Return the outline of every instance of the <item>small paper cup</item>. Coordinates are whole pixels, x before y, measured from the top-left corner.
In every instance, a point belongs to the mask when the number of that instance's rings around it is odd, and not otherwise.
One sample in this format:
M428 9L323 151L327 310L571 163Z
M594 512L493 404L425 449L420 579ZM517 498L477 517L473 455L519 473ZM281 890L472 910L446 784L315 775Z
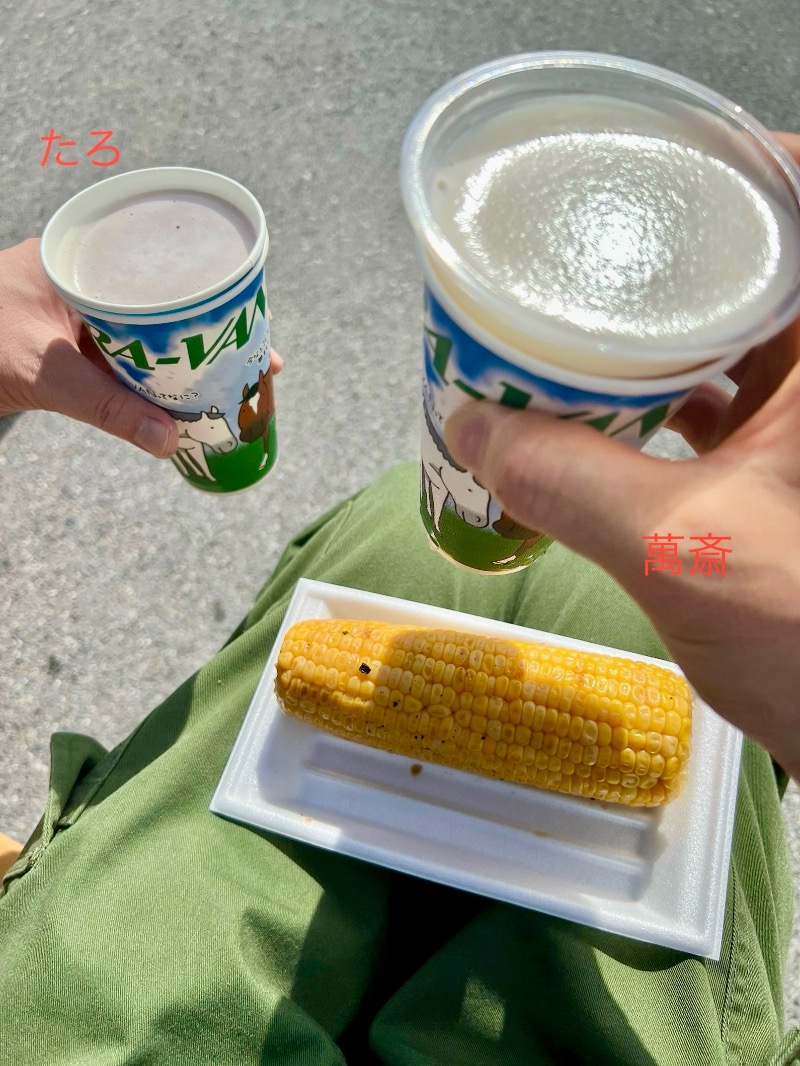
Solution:
M49 221L41 238L41 258L45 271L59 295L79 313L100 352L123 384L171 413L179 426L179 448L172 462L189 484L206 491L221 493L237 491L259 482L273 466L277 456L275 407L270 360L270 335L265 276L268 236L264 213L252 193L231 179L209 171L180 167L159 167L117 175L82 191L62 206ZM70 232L107 214L132 197L146 193L207 193L224 201L246 217L255 236L251 249L237 269L206 289L159 303L126 305L95 299L75 288L59 252Z
M442 429L453 410L470 399L486 399L515 407L542 410L561 418L582 421L639 449L671 417L696 385L727 369L790 322L800 312L800 170L767 130L742 109L699 85L667 71L620 57L558 51L514 56L469 71L435 93L415 116L404 140L401 164L401 189L406 210L417 237L425 285L422 446L421 451L421 514L431 545L452 562L482 573L505 573L522 569L545 551L550 541L539 532L517 525L447 451ZM490 287L449 242L430 205L432 187L440 169L463 134L530 99L563 98L565 93L612 97L663 117L663 136L678 138L745 174L786 219L785 267L772 304L721 322L719 333L704 331L703 336L637 337L592 332L534 311Z

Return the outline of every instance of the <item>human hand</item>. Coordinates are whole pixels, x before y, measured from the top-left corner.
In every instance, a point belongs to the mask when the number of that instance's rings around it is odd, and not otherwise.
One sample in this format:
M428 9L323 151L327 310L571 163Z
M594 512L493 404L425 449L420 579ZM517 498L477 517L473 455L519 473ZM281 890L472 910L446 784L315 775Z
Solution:
M39 240L31 239L0 252L0 416L35 409L53 410L92 425L132 443L159 458L169 458L177 450L178 434L176 423L168 413L120 384L82 325L79 316L55 293L39 261ZM276 373L284 365L280 355L271 350L271 366Z
M468 468L515 520L547 533L605 568L646 611L676 660L700 694L717 711L766 747L788 773L800 780L800 420L800 320L770 342L753 351L727 375L739 386L734 398L710 382L697 390L671 423L700 454L698 458L679 463L644 455L592 429L536 412L519 411L483 401L458 409L446 425L446 443L457 460ZM729 538L726 574L690 574L692 558L681 552L682 573L645 572L646 536L673 534L682 546L708 533ZM781 140L800 163L800 136L781 135Z

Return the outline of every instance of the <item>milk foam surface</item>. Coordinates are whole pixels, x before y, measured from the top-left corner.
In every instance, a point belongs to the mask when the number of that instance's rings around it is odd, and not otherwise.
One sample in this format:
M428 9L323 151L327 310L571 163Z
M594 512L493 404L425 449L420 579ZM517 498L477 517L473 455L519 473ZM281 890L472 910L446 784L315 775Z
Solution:
M177 191L140 195L121 201L110 213L68 231L58 251L59 272L66 283L88 298L128 306L152 305L189 297L224 280L244 263L256 240L254 229L243 214L220 198L204 193Z
M541 122L542 106L491 120L457 145L448 164L439 170L429 192L431 210L449 242L488 287L527 308L583 330L619 336L663 338L716 333L743 317L756 318L760 305L775 306L775 287L788 272L782 258L782 227L789 223L748 179L724 161L669 136L614 129L614 102L610 100L606 124L582 129L576 109L572 130L568 113L552 132L531 136L529 129Z

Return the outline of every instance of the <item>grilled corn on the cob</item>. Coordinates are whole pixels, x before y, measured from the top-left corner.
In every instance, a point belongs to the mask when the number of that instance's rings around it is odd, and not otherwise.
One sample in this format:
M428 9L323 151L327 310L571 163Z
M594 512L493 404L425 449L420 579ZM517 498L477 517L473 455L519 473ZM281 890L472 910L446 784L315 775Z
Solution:
M677 793L684 779L691 727L691 693L684 679L670 670L643 662L553 646L405 625L333 619L300 621L287 631L278 657L276 691L285 712L327 731L394 753L521 783L602 800L649 806L665 803Z

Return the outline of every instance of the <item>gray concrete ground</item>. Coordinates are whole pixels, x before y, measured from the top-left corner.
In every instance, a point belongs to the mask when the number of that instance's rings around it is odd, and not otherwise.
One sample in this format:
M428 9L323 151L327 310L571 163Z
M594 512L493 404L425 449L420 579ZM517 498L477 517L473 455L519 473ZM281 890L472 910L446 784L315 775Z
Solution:
M449 77L488 58L519 51L564 48L614 52L658 63L705 82L777 127L796 128L800 71L800 23L795 0L501 0L487 3L416 0L225 0L88 4L88 0L4 2L0 24L0 184L0 236L4 246L40 232L48 217L69 195L113 172L156 164L188 164L225 172L249 186L265 206L272 243L268 264L275 343L288 360L277 386L282 459L265 485L229 500L205 496L181 484L174 470L88 428L42 412L0 427L0 829L23 838L35 825L46 788L49 735L56 729L86 731L111 746L225 640L288 537L319 513L396 461L416 457L420 279L398 193L397 159L404 128L424 97ZM76 167L41 166L42 137L51 127L88 150L93 129L113 129L122 160L110 171L95 167L82 155ZM800 793L792 790L785 805L796 879L800 885ZM796 935L787 984L787 1021L800 1022L800 952Z

